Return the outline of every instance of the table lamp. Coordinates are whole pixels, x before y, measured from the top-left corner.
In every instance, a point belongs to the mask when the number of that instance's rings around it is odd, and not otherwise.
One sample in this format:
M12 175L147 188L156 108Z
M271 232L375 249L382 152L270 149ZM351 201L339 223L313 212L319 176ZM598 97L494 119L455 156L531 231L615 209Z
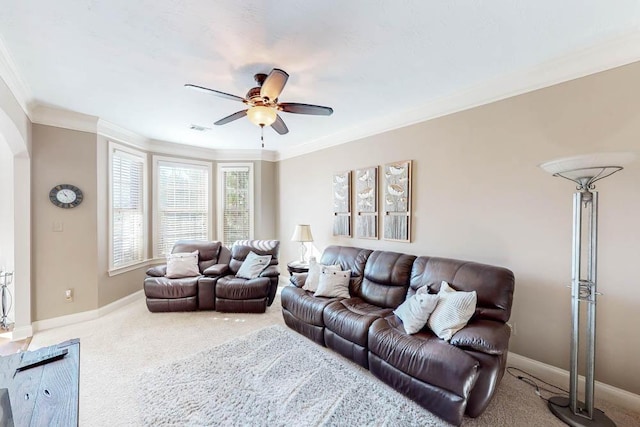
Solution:
M307 264L305 259L307 250L305 243L313 241L310 225L306 224L298 224L295 229L291 240L294 241L300 242L300 264Z

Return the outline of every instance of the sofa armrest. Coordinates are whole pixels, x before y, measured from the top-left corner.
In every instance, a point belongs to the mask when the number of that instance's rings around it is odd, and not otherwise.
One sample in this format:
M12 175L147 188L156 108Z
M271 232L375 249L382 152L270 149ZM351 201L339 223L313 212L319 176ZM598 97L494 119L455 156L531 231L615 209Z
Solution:
M501 322L489 320L476 320L471 322L455 334L454 334L449 343L458 347L464 347L489 354L494 355L500 355L507 352L511 332L509 326Z
M279 270L277 265L270 265L264 269L260 275L260 277L278 277L280 274Z
M290 277L290 283L299 288L302 288L305 284L308 273L292 273Z
M155 277L164 277L166 274L166 264L162 264L164 265L158 265L150 268L146 271L146 275L148 276Z
M215 264L210 266L203 271L204 276L213 276L213 277L217 276L221 276L225 274L229 268L227 264Z

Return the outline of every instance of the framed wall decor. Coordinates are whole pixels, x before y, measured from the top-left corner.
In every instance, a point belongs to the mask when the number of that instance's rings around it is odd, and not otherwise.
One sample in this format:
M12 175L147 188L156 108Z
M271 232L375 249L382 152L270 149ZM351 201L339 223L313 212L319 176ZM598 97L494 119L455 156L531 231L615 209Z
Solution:
M411 182L412 160L385 164L382 172L383 186L383 208L384 214L383 239L388 240L406 242L410 242L411 230Z
M333 211L334 215L333 224L333 235L338 236L346 236L351 237L351 170L334 174L332 183L333 195Z
M356 192L355 213L355 226L356 232L355 234L357 238L374 239L378 239L378 167L374 166L355 170L355 188Z

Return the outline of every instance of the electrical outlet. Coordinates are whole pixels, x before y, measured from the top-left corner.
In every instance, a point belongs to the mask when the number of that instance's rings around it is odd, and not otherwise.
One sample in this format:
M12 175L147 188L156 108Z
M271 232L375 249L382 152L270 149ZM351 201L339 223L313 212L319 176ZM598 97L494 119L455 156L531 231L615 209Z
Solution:
M73 289L71 288L65 290L65 298L66 302L73 302Z
M517 331L516 324L515 322L507 324L510 326L513 337L517 335Z

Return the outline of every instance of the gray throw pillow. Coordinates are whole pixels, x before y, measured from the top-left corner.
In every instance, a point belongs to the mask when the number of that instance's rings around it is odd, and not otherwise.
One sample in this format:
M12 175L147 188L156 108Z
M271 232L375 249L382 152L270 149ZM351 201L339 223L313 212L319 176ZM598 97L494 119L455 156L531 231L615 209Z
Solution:
M197 250L189 253L174 253L167 255L167 264L165 277L173 279L175 278L194 277L200 275L198 264L198 257L199 253Z
M428 326L438 337L448 342L454 334L466 325L475 312L477 301L477 295L475 291L470 292L456 291L450 287L448 283L443 281L440 290L437 294L439 298L438 304L428 320Z
M261 256L254 253L255 252L250 252L245 259L235 276L239 278L254 279L258 277L262 272L269 264L271 260L272 256L270 255L265 255Z
M325 268L321 273L317 290L314 295L314 296L350 298L349 289L350 271L333 271Z
M413 334L419 332L426 324L430 316L438 304L439 298L437 294L426 294L416 294L406 299L394 312L395 315L402 320L403 326L407 334Z

